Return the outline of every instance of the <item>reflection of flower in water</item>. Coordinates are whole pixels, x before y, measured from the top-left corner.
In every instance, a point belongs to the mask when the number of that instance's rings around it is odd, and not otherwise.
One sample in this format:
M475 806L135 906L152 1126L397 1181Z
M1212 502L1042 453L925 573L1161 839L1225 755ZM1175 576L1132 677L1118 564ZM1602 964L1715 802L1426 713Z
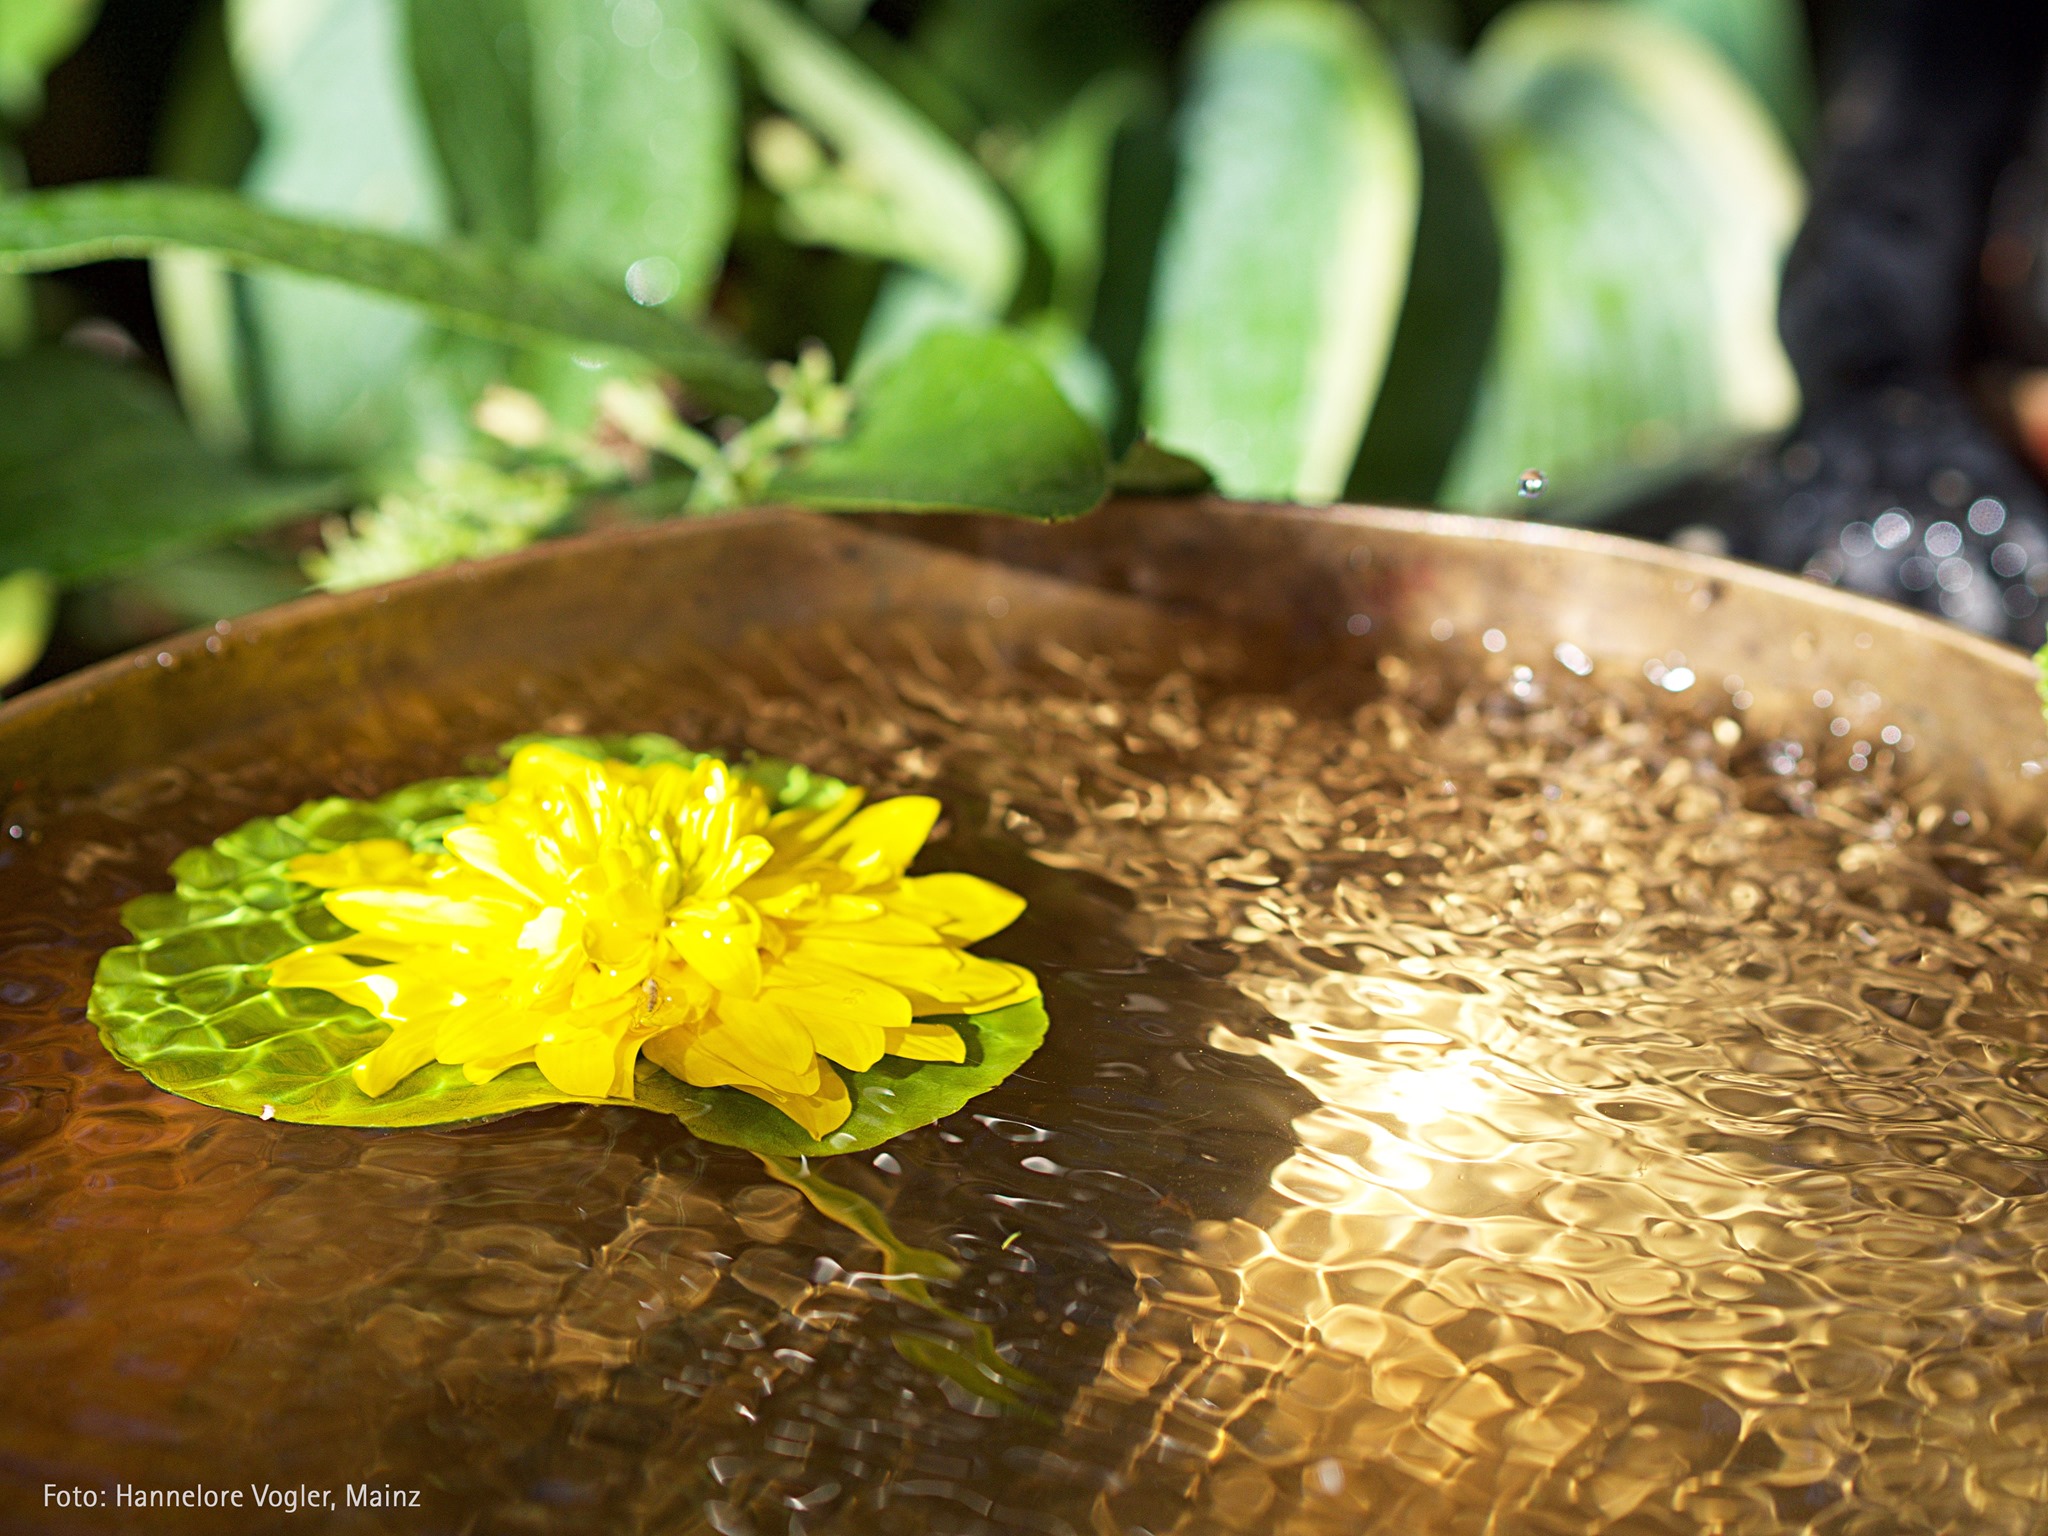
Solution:
M925 1015L987 1012L1038 995L1029 971L969 954L964 947L1008 925L1024 907L1020 898L972 875L905 875L939 815L936 800L906 795L861 808L858 790L822 806L776 810L764 788L714 760L638 767L534 743L516 753L498 797L470 808L438 854L415 855L403 842L372 839L292 861L292 877L327 889L326 908L356 933L290 954L270 968L273 986L325 989L394 1024L390 1037L355 1068L363 1091L376 1096L428 1061L459 1064L476 1083L529 1062L566 1094L631 1098L638 1054L695 1086L736 1086L780 1109L815 1137L839 1127L852 1108L837 1067L866 1071L885 1054L923 1061L962 1061L962 1036Z

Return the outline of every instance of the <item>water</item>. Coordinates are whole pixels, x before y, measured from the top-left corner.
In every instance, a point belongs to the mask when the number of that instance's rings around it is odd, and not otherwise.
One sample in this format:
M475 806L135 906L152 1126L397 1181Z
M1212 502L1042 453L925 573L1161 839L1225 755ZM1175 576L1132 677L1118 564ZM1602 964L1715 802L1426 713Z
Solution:
M1035 663L819 636L759 650L728 675L622 669L447 702L367 752L313 739L236 764L171 764L83 805L43 808L35 840L0 846L0 1525L25 1530L947 1532L2031 1532L2048 1518L2048 979L2033 958L2048 927L2048 882L1981 812L1916 795L1887 745L1849 772L1833 742L1757 741L1655 685L1555 667L1469 684L1389 658L1374 673L1316 670L1280 693L1248 681L1225 646L1125 666L1048 647ZM883 790L937 792L949 810L933 859L1023 890L1032 910L991 949L1039 969L1054 1027L1021 1075L951 1120L819 1170L884 1212L895 1242L949 1254L960 1273L911 1296L874 1245L749 1159L631 1109L557 1109L471 1129L378 1133L282 1126L170 1099L108 1060L81 1015L93 960L178 848L328 787L364 794L444 770L517 730L632 727L790 755ZM337 1513L47 1510L42 1488L309 1488ZM960 1362L985 1342L1026 1390L1010 1405ZM421 1490L419 1510L346 1509L349 1485Z

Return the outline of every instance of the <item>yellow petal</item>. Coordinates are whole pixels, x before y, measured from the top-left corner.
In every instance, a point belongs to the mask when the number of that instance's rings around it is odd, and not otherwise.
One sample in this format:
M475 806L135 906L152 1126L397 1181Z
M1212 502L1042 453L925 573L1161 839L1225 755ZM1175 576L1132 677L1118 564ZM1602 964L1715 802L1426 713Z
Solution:
M832 1070L822 1072L818 1089L813 1093L801 1095L781 1093L765 1087L749 1087L744 1090L784 1113L815 1140L821 1139L841 1126L850 1114L852 1106L850 1095L843 1081Z
M684 908L671 915L665 937L676 954L720 991L751 998L759 989L761 976L759 952L760 921L748 903L729 899L703 907Z
M996 884L964 873L940 873L907 879L881 898L889 908L930 925L945 937L961 944L976 942L1006 928L1025 910L1025 899Z
M435 1058L435 1034L431 1028L401 1024L376 1048L353 1065L351 1073L359 1088L370 1097L379 1097L403 1078Z
M818 858L832 860L854 877L857 886L875 885L900 876L921 849L941 811L939 801L927 796L905 795L870 805L852 818L820 848Z
M958 1031L947 1025L932 1023L913 1023L901 1029L888 1031L886 1054L912 1060L960 1063L966 1060L965 1041Z
M471 1000L444 1011L437 1019L436 1058L447 1064L460 1064L476 1059L532 1049L539 1031L528 1015L497 1000Z
M359 886L422 886L433 863L431 856L416 854L408 844L395 839L364 839L325 853L302 854L289 861L285 870L291 879L323 889Z
M985 999L1013 992L1017 984L1012 968L944 946L904 946L871 943L806 932L792 957L831 964L886 983L914 996L948 1004L985 1004Z
M715 1016L695 1032L685 1051L683 1077L698 1086L766 1087L784 1093L807 1094L816 1092L822 1070L808 1036L784 1013L758 1003L725 998Z
M576 1030L540 1040L534 1047L534 1061L551 1084L564 1093L587 1098L602 1098L608 1096L616 1075L615 1043L600 1032Z
M420 891L395 888L370 888L329 891L323 903L338 920L359 931L426 943L448 943L507 930L514 936L531 914L526 908L509 903L451 899Z
M888 1012L849 1008L843 994L829 989L778 988L764 991L762 1001L781 1010L807 1036L816 1053L855 1072L871 1068L884 1053L886 1031L881 1019L899 1014L907 1020L911 1009L907 999L890 989L876 989L894 1001Z
M807 856L820 843L853 816L865 800L865 790L850 786L839 799L820 809L797 809L776 813L768 824L768 834L779 849Z
M443 838L444 846L470 867L501 882L537 904L547 905L535 888L544 882L534 864L530 838L520 838L501 828L494 829L471 824L451 829Z

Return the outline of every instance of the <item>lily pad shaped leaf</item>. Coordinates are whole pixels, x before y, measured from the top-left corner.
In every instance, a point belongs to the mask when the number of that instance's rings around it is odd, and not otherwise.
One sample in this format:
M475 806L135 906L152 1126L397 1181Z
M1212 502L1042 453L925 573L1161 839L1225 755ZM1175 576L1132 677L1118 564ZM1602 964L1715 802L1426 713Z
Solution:
M177 889L132 900L121 914L135 941L102 957L88 1008L103 1041L115 1057L169 1092L216 1107L295 1123L397 1128L476 1121L564 1102L628 1104L674 1115L702 1139L781 1156L821 1156L862 1150L942 1118L1014 1073L1043 1041L1048 1019L1036 995L970 1015L919 1012L919 1028L941 1025L960 1036L959 1062L882 1055L864 1070L837 1069L851 1104L842 1122L816 1136L767 1101L737 1087L692 1085L641 1056L634 1069L631 1095L565 1093L529 1061L479 1082L461 1066L429 1060L372 1097L355 1067L395 1033L392 1024L324 989L270 985L270 968L289 954L353 935L323 902L325 891L292 875L292 861L374 841L393 855L435 856L472 807L489 807L505 793L506 780L466 776L417 783L370 802L333 798L309 802L282 816L254 819L210 844L185 851L171 866ZM751 759L725 767L732 780L759 788L775 813L816 813L822 825L853 789L789 761ZM721 760L654 734L593 738L527 737L506 745L506 756L531 746L640 769L668 763L686 769Z

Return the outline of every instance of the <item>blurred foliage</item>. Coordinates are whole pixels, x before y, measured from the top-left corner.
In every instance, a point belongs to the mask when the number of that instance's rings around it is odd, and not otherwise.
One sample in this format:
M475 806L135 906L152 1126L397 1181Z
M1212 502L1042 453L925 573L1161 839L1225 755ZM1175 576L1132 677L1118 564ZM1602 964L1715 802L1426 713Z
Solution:
M309 583L359 586L620 517L701 516L764 500L856 511L975 510L1051 520L1083 515L1111 489L1387 500L1513 512L1522 469L1545 472L1544 516L1594 518L1621 496L1788 420L1796 403L1774 330L1776 272L1804 197L1794 154L1810 133L1814 95L1801 9L1791 0L792 0L198 0L155 114L154 181L29 189L0 137L0 677L27 672L55 623L62 655L233 612ZM0 3L0 120L31 124L54 69L95 23L91 0ZM154 332L132 339L93 316L62 269L137 257L150 261ZM137 25L116 5L100 31Z

